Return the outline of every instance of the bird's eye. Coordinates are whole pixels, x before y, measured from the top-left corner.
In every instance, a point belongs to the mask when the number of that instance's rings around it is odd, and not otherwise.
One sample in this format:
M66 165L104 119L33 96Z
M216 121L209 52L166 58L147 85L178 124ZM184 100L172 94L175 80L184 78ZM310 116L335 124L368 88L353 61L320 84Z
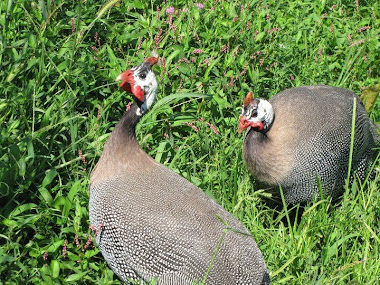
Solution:
M146 74L144 73L140 73L139 75L140 79L144 80L146 78Z

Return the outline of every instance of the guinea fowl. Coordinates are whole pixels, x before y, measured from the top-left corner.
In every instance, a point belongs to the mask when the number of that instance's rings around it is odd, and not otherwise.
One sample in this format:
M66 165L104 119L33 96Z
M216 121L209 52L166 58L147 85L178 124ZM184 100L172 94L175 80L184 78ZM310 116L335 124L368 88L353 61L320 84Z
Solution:
M319 182L325 194L335 197L339 196L344 190L343 186L348 175L353 107L355 97L357 102L351 177L365 178L372 154L372 150L378 140L376 132L376 126L370 120L361 101L355 93L346 89L327 86L305 86L285 90L276 95L268 101L261 99L253 99L251 92L246 96L241 115L238 130L240 132L247 129L243 145L243 156L248 169L259 181L278 190L281 184L285 200L289 204L294 204L311 200L320 193Z
M103 153L91 176L90 183L90 219L92 226L98 229L96 240L102 254L113 271L126 283L134 281L147 282L157 279L157 284L191 284L195 281L202 281L212 263L206 284L270 284L269 275L262 255L253 238L238 220L209 198L205 193L182 177L154 160L141 149L135 136L135 127L140 119L148 110L156 97L157 82L151 67L157 62L157 58L149 57L140 65L120 74L118 78L122 80L121 87L126 91L135 94L135 101L125 113L114 129L104 148ZM214 260L212 260L227 226L227 230Z

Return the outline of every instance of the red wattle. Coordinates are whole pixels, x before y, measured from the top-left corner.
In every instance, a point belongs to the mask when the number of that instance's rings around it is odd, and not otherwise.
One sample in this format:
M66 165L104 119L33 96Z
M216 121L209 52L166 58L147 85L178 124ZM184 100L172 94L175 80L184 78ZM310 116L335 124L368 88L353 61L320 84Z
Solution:
M145 95L143 90L142 90L140 86L131 85L131 88L132 92L135 96L140 102L144 102L144 95Z
M256 121L254 122L249 122L249 125L254 128L260 130L260 131L263 130L263 123L260 121Z

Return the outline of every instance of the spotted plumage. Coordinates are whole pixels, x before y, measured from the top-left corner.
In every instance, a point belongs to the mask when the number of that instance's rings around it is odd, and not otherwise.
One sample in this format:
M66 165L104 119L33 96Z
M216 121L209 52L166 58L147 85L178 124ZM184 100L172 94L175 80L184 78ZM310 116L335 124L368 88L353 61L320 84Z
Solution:
M142 89L144 102L137 100L125 113L115 128L106 144L102 155L91 176L90 187L90 222L96 228L101 228L96 238L100 251L113 271L125 282L138 281L149 282L157 277L157 284L192 284L203 280L212 264L205 284L269 284L269 277L263 257L252 236L238 220L209 198L205 193L182 177L152 159L140 148L135 135L135 127L141 117L146 111L142 111L146 98L155 97L157 84L142 80L142 86L136 86L138 81L134 72L142 69L138 67L126 72L123 77L127 80L121 86L126 90L134 90L140 95ZM213 264L212 260L225 231L227 230ZM148 111L150 104L145 105Z
M359 97L353 92L346 89L326 86L307 86L284 90L267 101L260 99L246 98L240 121L239 130L247 129L243 145L243 156L249 170L257 179L278 190L278 184L282 187L285 199L289 204L293 204L312 200L314 196L320 193L318 185L320 181L324 193L336 197L342 194L344 185L348 172L353 106L354 97L357 101L354 145L353 153L352 174L362 179L365 177L372 155L372 150L375 146L378 139L375 126L370 120ZM250 115L262 112L260 104L263 100L273 106L273 123L267 128L259 129L260 124L265 126L266 122L257 122L257 117Z

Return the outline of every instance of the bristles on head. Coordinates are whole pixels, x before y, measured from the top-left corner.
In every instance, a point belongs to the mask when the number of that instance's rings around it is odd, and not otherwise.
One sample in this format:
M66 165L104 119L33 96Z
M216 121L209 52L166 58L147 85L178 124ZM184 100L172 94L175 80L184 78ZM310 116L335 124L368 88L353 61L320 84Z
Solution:
M244 103L244 106L246 106L250 104L251 102L252 104L253 98L252 90L251 92L250 90L246 96Z

